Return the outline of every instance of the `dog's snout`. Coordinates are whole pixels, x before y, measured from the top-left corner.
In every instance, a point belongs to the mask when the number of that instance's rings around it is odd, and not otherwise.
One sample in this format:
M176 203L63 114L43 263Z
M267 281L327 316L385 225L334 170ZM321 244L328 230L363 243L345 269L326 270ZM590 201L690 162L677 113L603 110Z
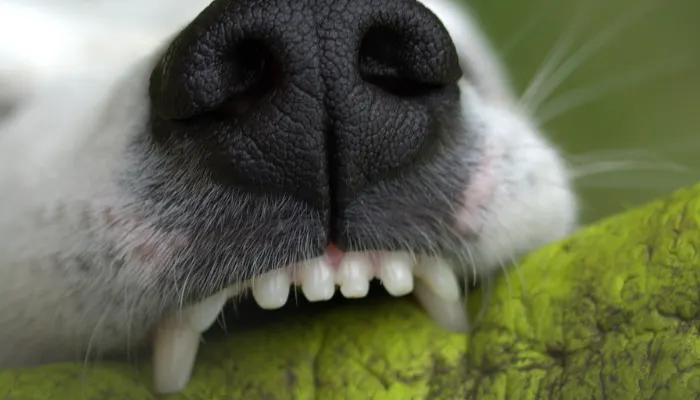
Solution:
M431 146L440 134L441 118L445 107L453 107L458 101L457 81L461 75L457 54L447 31L435 15L415 0L358 0L354 1L310 0L216 0L173 40L151 76L152 129L158 143L171 149L182 149L181 157L191 157L193 147L199 161L215 182L239 189L272 196L289 196L307 203L329 219L327 226L337 226L345 208L366 188L383 180L391 179L431 154Z

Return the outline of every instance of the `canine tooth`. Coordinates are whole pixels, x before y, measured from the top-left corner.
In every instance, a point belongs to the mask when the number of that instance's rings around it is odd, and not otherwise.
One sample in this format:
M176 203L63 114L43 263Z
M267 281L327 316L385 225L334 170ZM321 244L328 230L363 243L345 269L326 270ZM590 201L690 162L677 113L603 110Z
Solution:
M461 297L461 293L457 279L453 269L443 258L435 258L421 257L416 267L415 275L428 285L431 290L448 302L456 301Z
M432 319L439 325L448 330L463 333L468 333L469 327L464 300L460 295L458 299L449 301L437 294L425 283L420 280L416 280L413 294Z
M224 290L184 310L181 319L183 323L187 321L192 329L198 332L203 332L211 326L219 314L230 295L229 290Z
M253 285L253 296L259 306L264 309L276 309L282 307L287 302L290 290L291 280L287 271L283 269L279 269L255 278Z
M154 344L153 373L154 385L154 391L159 394L170 394L179 392L186 386L190 378L200 340L200 333L188 328L190 327L177 327L161 328L157 334L157 338Z
M349 253L344 256L339 266L337 279L340 286L340 290L344 297L349 298L361 298L367 296L369 289L369 281L371 278L371 262L367 256L359 253Z
M200 340L200 334L211 326L220 312L232 291L228 289L216 294L167 318L158 328L154 342L153 367L154 390L161 394L167 394L179 392L186 386L190 378Z
M311 302L328 300L333 297L335 290L335 281L333 271L327 261L323 256L309 261L302 267L302 290L306 298Z
M394 296L401 296L410 293L413 289L414 284L412 271L413 265L413 260L407 253L384 253L380 259L379 264L380 271L379 276L384 286L389 293Z

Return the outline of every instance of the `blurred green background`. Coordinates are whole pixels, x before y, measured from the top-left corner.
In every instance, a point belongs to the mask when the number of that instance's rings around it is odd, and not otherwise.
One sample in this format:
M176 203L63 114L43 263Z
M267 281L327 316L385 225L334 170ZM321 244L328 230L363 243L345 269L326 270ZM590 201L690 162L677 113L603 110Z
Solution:
M544 130L565 153L580 177L575 181L582 200L582 212L585 223L659 197L679 187L700 181L700 0L465 0L474 11L508 69L518 93L522 94L553 51L564 50L563 57L557 64L563 72L550 72L546 78L566 77L536 109ZM547 94L545 83L534 93Z

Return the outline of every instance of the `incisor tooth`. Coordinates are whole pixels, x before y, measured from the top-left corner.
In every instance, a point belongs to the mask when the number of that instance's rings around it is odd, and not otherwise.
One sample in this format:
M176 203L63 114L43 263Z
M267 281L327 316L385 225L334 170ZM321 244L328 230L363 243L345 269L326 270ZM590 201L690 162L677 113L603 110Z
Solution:
M253 283L253 296L257 303L261 308L270 310L282 307L288 300L290 290L291 280L286 269L281 269L256 277Z
M190 378L200 340L200 334L211 326L220 312L229 296L235 294L232 289L227 289L216 294L167 318L158 328L154 340L153 369L154 391L161 394L167 394L179 392L186 386Z
M333 297L335 290L335 279L333 271L327 261L324 257L319 257L308 261L302 267L301 273L302 277L302 290L306 298L311 302L328 300Z
M424 256L420 257L416 266L415 273L416 277L420 278L433 292L443 298L445 301L450 302L458 300L461 296L458 282L454 271L448 263L443 258L431 258Z
M410 293L413 289L414 284L412 271L413 265L413 259L406 253L392 253L386 252L379 259L379 268L380 270L379 277L388 293L394 296L401 296Z
M420 280L416 280L413 294L432 319L438 324L444 328L451 331L463 333L468 333L469 327L464 299L460 296L456 300L448 301L443 297L437 294L426 284Z
M360 253L348 253L343 258L338 269L337 282L340 286L340 290L344 297L349 298L361 298L367 296L369 289L369 281L371 277L371 262L368 256Z

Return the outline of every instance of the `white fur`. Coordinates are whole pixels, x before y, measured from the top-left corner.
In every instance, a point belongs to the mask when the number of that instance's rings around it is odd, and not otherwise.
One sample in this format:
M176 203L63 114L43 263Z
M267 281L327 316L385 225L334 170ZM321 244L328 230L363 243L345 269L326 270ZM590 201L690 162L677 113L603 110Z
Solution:
M119 215L119 228L82 229L82 218L113 218L102 211L126 207L127 201L114 183L113 175L131 162L125 155L125 146L145 120L147 79L159 50L209 2L204 0L106 0L83 2L76 0L4 0L0 2L0 106L12 106L12 113L0 120L0 338L0 366L30 364L80 357L90 349L110 351L129 348L146 339L149 318L158 314L158 305L127 299L121 306L108 305L104 293L124 292L125 298L131 295L129 285L136 281L145 286L158 275L147 263L134 259L125 266L126 272L114 277L108 273L92 282L80 282L81 275L57 267L55 257L87 245L89 237L104 237L130 245L172 246L178 238L162 236L137 215ZM567 234L575 224L576 207L565 165L528 116L516 107L507 80L473 18L445 0L423 0L445 23L455 42L468 75L461 85L465 117L481 128L485 155L471 187L465 191L466 206L460 215L463 227L479 228L480 238L473 248L478 274L490 273L520 254Z

